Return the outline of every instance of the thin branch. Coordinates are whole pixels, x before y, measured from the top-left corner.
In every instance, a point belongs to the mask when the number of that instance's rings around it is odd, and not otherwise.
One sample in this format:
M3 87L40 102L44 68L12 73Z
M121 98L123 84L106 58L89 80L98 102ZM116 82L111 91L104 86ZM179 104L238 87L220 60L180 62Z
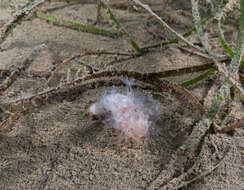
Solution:
M141 49L146 50L153 48L156 48L171 44L176 43L180 42L179 41L178 38L175 38L171 40L164 42L166 41L162 41L162 42L147 46L146 46ZM185 39L186 38L193 34L195 31L196 33L196 29L195 27L186 32L182 35ZM201 23L204 25L205 24L209 21L211 17L204 19Z
M182 68L169 70L158 72L154 72L148 73L146 74L150 77L163 78L169 77L178 76L185 74L198 72L207 70L215 67L213 63L206 63L206 64L189 67ZM59 76L60 75L60 77L57 78L59 78L64 74L61 74L57 73L57 71L61 69L64 66L60 66L63 64L67 64L71 61L82 56L76 55L75 55L65 61L64 61L58 66L57 66L55 70L51 72L33 71L28 71L28 73L24 71L21 74L20 72L20 76L26 77L28 78L32 77L43 78L49 78L49 80L54 77L54 75ZM8 70L0 70L0 78L5 78L9 76L14 71ZM131 57L136 56L132 54Z
M176 36L177 36L177 38L181 40L191 47L198 50L198 51L205 52L205 50L203 50L203 49L196 46L189 41L185 39L182 35L178 33L168 25L165 21L152 11L150 7L148 5L144 4L138 0L133 0L134 2L142 7L146 10L154 17L166 28Z

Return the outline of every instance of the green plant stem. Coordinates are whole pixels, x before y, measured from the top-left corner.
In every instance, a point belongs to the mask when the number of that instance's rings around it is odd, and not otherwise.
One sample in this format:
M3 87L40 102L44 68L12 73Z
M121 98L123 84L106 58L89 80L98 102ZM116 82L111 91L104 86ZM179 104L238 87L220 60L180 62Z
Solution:
M188 81L184 82L181 84L179 84L183 87L186 87L194 84L208 77L216 72L216 69L213 68L208 71L195 78Z
M227 43L226 44L224 36L221 36L220 34L220 41L222 45L225 50L230 56L231 57L233 58L235 54L234 53ZM240 62L241 67L243 67L244 69L244 62L242 59Z
M101 2L101 5L106 11L109 16L109 18L113 21L116 26L117 29L121 30L121 31L126 37L133 48L139 53L143 52L142 51L141 49L137 44L132 38L130 34L122 27L117 19L116 19L111 10L105 3Z
M99 35L105 36L113 38L118 38L119 36L119 34L117 33L113 33L113 32L102 29L96 27L84 25L82 24L69 21L58 18L41 13L38 12L34 15L36 15L36 17L43 19L47 21L49 21L57 25L68 27L70 28L79 30L83 32L86 32Z

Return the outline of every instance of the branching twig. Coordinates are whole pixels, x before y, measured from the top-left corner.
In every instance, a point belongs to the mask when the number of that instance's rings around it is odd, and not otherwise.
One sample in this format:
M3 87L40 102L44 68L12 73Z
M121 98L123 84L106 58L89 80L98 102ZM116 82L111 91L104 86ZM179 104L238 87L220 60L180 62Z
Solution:
M198 3L199 0L191 0L192 4L192 12L193 18L198 35L202 44L209 55L211 56L219 70L219 71L224 73L226 72L222 66L219 62L218 60L218 56L210 49L210 46L207 40L203 31L203 28L201 22L200 14L198 9L199 9L198 5L199 1ZM226 73L225 75L227 75Z

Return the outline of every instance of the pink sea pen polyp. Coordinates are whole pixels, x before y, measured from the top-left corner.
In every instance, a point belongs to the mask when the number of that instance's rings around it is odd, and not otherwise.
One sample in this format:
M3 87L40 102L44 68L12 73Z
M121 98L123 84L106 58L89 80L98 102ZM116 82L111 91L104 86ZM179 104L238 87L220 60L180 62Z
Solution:
M89 109L90 114L98 117L103 115L103 122L106 126L116 128L120 133L122 138L127 139L131 139L137 141L144 137L148 136L149 132L155 127L155 121L159 118L160 110L160 105L157 101L153 99L151 95L146 96L142 96L136 97L133 92L131 86L132 81L127 82L127 94L121 94L113 91L108 94L103 96L99 101L91 105Z

